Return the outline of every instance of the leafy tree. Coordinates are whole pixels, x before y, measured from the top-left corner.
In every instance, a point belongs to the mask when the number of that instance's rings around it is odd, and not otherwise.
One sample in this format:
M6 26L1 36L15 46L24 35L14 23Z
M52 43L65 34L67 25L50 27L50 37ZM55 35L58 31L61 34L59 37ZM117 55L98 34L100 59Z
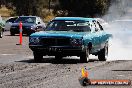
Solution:
M92 17L96 15L104 15L106 11L107 11L110 4L110 0L59 0L59 4L55 10L56 11L60 10L64 12L68 12L68 16L85 16Z
M39 15L39 17L42 13L42 9L48 6L48 1L46 0L13 0L13 5L14 5L16 9L15 10L17 15Z
M0 0L0 5L4 5L9 8L14 10L17 16L18 15L33 15L42 16L46 15L46 11L44 11L44 7L45 8L49 9L50 12L50 8L54 9L54 13L56 14L56 13L60 15L58 16L76 16L89 17L100 16L104 15L107 11L109 6L110 6L111 1L115 1L113 0ZM51 4L52 1L52 6ZM55 8L54 6L55 4Z

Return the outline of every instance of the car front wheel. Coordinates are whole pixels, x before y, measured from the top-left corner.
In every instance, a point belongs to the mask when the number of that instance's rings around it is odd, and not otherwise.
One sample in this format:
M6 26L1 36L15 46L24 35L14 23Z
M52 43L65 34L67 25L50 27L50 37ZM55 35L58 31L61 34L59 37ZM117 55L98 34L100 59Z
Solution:
M80 61L83 63L87 63L89 60L89 49L86 49L84 53L83 51L80 56Z

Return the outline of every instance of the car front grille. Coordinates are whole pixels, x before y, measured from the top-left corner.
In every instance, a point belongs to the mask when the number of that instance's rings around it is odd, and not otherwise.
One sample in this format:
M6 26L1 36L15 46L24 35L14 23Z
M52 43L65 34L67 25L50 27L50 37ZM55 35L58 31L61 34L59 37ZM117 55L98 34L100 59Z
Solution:
M40 42L42 45L49 46L66 46L70 45L70 38L42 38Z

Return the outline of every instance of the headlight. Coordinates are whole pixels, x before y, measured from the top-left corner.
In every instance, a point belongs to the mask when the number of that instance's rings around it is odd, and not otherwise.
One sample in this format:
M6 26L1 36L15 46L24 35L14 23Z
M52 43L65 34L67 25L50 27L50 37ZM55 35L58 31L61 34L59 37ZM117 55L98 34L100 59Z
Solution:
M30 37L29 42L32 43L36 44L40 42L40 41L39 37Z
M71 44L74 46L81 46L82 44L82 39L71 39Z

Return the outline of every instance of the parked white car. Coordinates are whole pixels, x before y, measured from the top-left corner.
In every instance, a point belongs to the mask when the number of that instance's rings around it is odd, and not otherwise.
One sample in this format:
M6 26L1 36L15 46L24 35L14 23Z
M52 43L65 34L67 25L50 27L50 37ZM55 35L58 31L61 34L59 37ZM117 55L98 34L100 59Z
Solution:
M5 31L9 31L12 25L13 22L14 24L14 21L19 17L11 17L7 19L5 23L5 28L4 29Z

